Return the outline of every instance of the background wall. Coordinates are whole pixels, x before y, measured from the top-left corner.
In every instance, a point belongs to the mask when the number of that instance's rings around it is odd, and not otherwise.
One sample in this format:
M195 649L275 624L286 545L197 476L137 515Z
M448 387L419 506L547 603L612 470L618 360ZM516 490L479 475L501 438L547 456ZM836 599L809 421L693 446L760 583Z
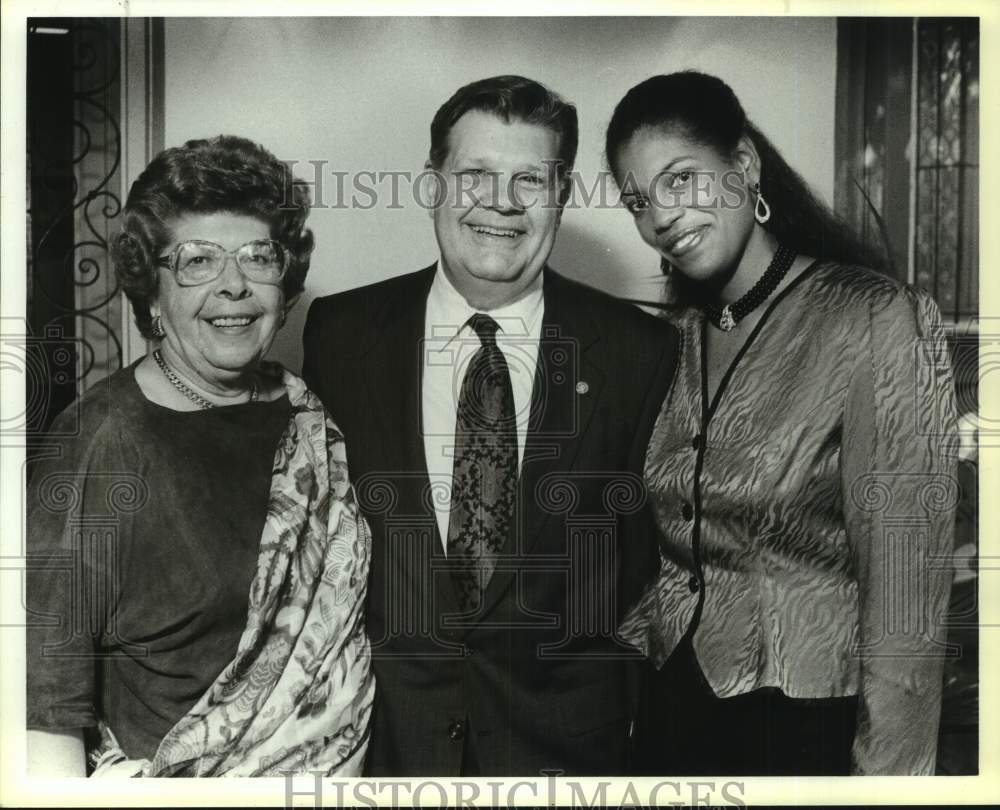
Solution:
M589 187L603 168L603 132L615 104L628 88L652 74L694 67L720 76L733 87L748 113L828 203L833 200L836 21L831 18L171 18L165 22L165 145L224 132L247 136L265 145L283 160L297 161L297 175L312 181L317 170L308 161L321 161L323 203L309 217L318 242L305 292L271 353L296 371L301 365L300 337L308 303L314 297L419 269L437 259L437 251L428 215L401 183L398 208L390 209L384 196L370 211L332 206L337 199L334 172L421 171L429 146L429 124L437 108L461 85L492 74L519 73L543 82L577 105L580 119L580 144L577 168ZM565 274L619 295L649 299L658 297L658 260L640 240L625 209L589 207L566 211L551 264ZM369 204L369 195L358 194L359 203ZM389 193L388 179L377 188ZM610 201L618 199L612 184Z

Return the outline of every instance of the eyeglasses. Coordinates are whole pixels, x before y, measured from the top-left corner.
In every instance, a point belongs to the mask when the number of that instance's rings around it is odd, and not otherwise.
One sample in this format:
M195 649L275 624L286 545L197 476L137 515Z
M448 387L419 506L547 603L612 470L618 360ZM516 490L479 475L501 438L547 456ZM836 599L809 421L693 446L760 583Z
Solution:
M157 259L157 265L171 269L178 283L183 286L195 286L212 282L223 273L228 256L233 256L240 270L249 281L271 285L279 285L286 271L288 260L287 251L281 243L269 239L250 241L231 252L216 243L202 240L191 240L180 243L168 254Z

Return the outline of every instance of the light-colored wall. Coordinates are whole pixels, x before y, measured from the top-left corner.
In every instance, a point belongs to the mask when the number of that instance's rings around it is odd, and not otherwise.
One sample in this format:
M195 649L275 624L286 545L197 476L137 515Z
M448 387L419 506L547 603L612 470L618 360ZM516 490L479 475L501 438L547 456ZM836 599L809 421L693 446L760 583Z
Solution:
M429 145L429 124L436 109L461 85L489 75L517 72L545 83L577 105L580 119L579 171L589 185L603 167L603 132L614 105L629 87L651 75L691 67L721 76L733 87L751 117L827 201L833 198L836 22L830 18L173 18L165 23L165 145L224 132L247 136L265 145L283 160L297 161L299 175L312 180L314 169L308 161L324 161L323 202L330 206L336 198L333 172L421 171ZM301 361L300 335L310 298L416 270L436 260L436 248L428 214L401 185L400 208L391 210L382 200L372 209L315 208L309 220L318 241L305 294L276 342L271 355L297 370ZM657 257L639 239L624 209L588 207L567 211L551 264L563 273L622 296L657 298ZM388 193L390 180L377 186Z

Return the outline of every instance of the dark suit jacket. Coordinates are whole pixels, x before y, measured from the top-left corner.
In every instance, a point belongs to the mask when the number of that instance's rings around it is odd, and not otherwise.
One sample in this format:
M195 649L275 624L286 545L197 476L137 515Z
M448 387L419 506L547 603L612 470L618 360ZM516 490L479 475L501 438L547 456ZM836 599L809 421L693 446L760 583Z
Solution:
M528 435L521 469L515 526L485 595L484 610L471 619L460 616L431 503L421 424L421 358L425 305L435 266L418 272L314 301L304 333L304 378L326 405L346 437L349 470L374 535L367 613L378 690L367 770L372 775L536 775L549 768L569 774L621 774L627 767L631 706L628 676L636 655L614 637L625 599L637 599L639 586L659 570L655 536L640 476L651 428L673 376L678 347L677 331L664 322L604 294L545 270L543 326Z

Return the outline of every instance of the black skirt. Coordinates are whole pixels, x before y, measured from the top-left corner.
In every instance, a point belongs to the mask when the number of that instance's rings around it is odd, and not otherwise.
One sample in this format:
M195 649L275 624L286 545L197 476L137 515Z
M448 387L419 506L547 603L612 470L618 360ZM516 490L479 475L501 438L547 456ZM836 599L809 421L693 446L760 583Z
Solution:
M856 696L818 699L793 699L776 688L764 688L730 698L715 697L699 666L689 636L685 637L659 671L646 664L634 738L633 762L636 775L849 775L858 703Z

